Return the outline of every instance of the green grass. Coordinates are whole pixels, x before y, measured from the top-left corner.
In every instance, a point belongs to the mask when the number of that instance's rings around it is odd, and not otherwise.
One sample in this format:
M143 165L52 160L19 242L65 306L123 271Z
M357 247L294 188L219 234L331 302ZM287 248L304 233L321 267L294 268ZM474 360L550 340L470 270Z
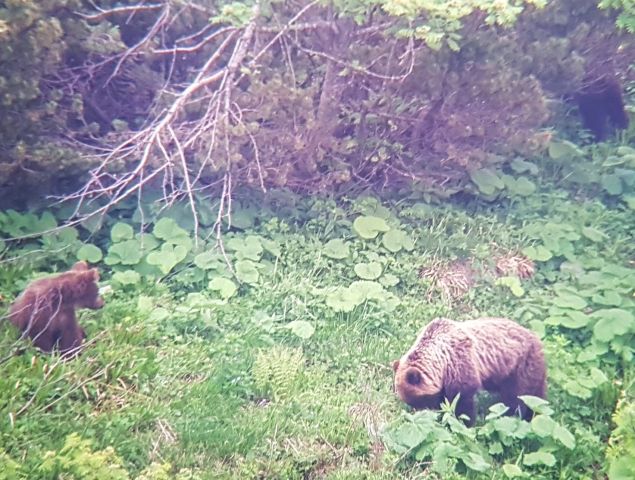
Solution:
M550 371L549 401L554 411L553 417L576 436L574 449L558 449L554 466L523 467L533 478L604 479L605 449L611 430L611 419L624 373L633 367L611 351L581 363L577 355L589 348L590 331L561 328L543 323L549 312L553 284L571 284L558 268L562 258L538 263L535 277L522 283L526 294L518 298L483 275L468 296L448 304L418 276L418 268L435 260L474 258L486 267L494 250L516 251L536 241L524 226L540 220L594 226L609 235L602 245L573 242L580 261L592 258L623 264L634 254L632 236L633 214L592 201L581 203L539 195L497 211L489 208L434 207L418 216L405 215L407 205L392 212L417 243L413 252L388 253L377 241L362 241L351 231L351 216L333 213L330 203L319 204L295 218L264 221L251 231L280 242L283 253L271 272L264 274L258 284L241 286L237 295L222 304L186 311L186 293L205 291L207 285L183 271L173 274L164 284L115 288L102 312L82 312L81 321L94 342L79 359L65 363L29 348L0 366L0 464L8 473L11 460L20 465L14 477L0 474L0 478L58 478L106 478L87 475L81 465L121 465L131 478L252 478L308 478L357 479L422 478L431 465L387 448L381 434L388 425L402 423L406 409L393 395L391 362L408 348L422 326L437 315L466 319L484 315L508 316L543 331ZM379 256L384 263L384 272L400 278L397 286L386 288L401 300L396 310L385 310L380 302L365 302L350 312L336 312L324 303L324 291L358 280L352 268L356 262L371 261ZM498 467L514 463L541 444L528 440L506 445L492 457L496 467L482 474L459 465L443 478L506 478ZM576 397L564 386L569 380L584 376L593 367L605 374L608 382L590 387L587 398ZM332 238L346 238L351 244L351 259L335 261L321 254L321 245ZM15 275L0 274L0 292L16 293L15 277L28 280L29 270L14 268ZM11 352L17 335L10 325L0 326L0 352ZM309 321L316 331L305 340L284 327L295 320ZM139 295L170 311L165 319L137 307ZM92 443L87 450L63 448L68 435L75 433ZM281 373L269 381L256 378L254 363ZM301 365L285 364L284 352L302 351ZM496 433L486 433L486 424L477 437L488 449L495 441ZM494 400L484 395L481 406L484 413ZM111 457L102 452L110 446L115 450ZM108 266L101 267L108 284Z

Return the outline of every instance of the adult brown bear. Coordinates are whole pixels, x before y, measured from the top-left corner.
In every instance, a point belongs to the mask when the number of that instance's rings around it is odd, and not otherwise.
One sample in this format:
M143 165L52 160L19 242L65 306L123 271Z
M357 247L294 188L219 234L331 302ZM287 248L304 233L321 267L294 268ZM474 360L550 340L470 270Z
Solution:
M629 125L629 119L622 94L622 87L617 78L613 75L606 74L594 80L587 79L584 85L575 95L584 127L593 133L596 141L604 141L612 129L627 129Z
M63 356L67 357L77 353L85 336L85 330L78 324L75 312L77 308L100 309L104 304L97 283L100 274L96 268L90 269L87 263L82 261L75 264L70 271L57 275L36 280L29 284L11 306L8 319L22 332L23 337L29 336L33 344L45 352L50 352L57 346Z
M438 409L445 398L451 401L460 393L456 409L457 416L464 414L469 417L468 425L473 425L475 418L474 397L477 391L484 389L499 394L503 403L509 407L508 414L515 414L518 410L526 420L534 415L518 398L521 394L546 398L546 366L541 341L534 333L510 320L502 318L482 318L465 322L458 322L443 318L437 318L430 322L422 331L413 346L401 359L394 362L393 367L395 374L394 383L395 391L403 401L416 409Z

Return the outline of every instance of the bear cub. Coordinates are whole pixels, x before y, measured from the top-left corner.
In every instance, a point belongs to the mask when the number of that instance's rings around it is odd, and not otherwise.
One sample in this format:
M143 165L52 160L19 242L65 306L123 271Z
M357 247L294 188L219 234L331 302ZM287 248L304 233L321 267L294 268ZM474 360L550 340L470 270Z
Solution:
M406 403L416 409L438 409L445 398L450 402L460 393L456 408L457 416L468 415L468 425L474 425L476 415L474 397L479 389L499 393L502 402L508 407L507 413L512 415L518 412L528 421L534 414L517 398L523 394L546 398L546 366L541 341L533 332L508 319L500 318L484 318L463 322L438 317L426 325L409 351L400 359L393 362L395 392Z
M89 268L87 262L81 261L75 264L70 271L53 276L32 281L11 306L8 319L22 332L22 338L29 336L34 345L43 351L49 353L57 346L63 357L73 356L78 353L82 342L86 336L84 329L78 324L75 312L76 308L101 309L105 302L100 295L98 285L99 273L96 268Z

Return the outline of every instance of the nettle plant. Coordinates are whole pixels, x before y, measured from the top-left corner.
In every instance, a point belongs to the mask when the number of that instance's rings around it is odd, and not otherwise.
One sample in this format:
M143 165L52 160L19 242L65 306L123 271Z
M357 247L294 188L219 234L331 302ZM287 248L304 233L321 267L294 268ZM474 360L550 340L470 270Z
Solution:
M502 402L491 406L483 424L470 429L453 415L456 399L452 404L444 403L441 412L424 410L411 414L405 413L402 418L389 425L381 436L386 446L403 457L411 457L418 461L430 463L430 470L442 476L455 472L459 473L474 472L492 472L501 468L507 478L535 478L541 474L547 474L556 465L557 459L567 455L575 446L574 436L567 428L552 418L553 410L545 400L536 397L524 396L519 397L537 413L529 423L517 417L505 416L507 408ZM515 463L498 464L499 460L514 457L514 451L517 458Z

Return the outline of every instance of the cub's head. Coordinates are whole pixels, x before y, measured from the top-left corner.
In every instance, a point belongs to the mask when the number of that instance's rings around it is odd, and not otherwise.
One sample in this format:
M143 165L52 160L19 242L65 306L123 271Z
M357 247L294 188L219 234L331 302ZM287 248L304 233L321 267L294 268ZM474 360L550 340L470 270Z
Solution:
M393 362L394 380L394 388L397 395L407 404L416 409L433 408L438 408L443 394L443 371L431 364L426 369L419 365L405 361L396 360Z
M76 268L80 262L74 266L72 270L74 274L72 278L72 283L69 287L72 292L72 296L74 305L79 308L99 309L103 307L104 301L99 292L99 287L97 283L99 279L99 273L97 268L90 268L84 263L81 268Z

